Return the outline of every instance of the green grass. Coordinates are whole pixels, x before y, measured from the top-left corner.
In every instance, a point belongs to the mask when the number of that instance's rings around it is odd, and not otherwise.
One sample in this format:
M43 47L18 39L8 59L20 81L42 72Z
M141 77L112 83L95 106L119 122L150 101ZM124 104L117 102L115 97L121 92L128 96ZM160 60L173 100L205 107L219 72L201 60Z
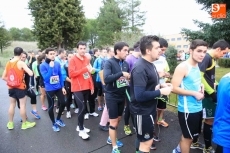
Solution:
M216 80L219 82L222 77L226 74L230 72L230 68L225 68L219 67L217 68L216 69ZM169 100L169 104L175 106L177 106L177 95L172 93L171 95L170 93ZM170 108L169 106L170 110L175 108Z

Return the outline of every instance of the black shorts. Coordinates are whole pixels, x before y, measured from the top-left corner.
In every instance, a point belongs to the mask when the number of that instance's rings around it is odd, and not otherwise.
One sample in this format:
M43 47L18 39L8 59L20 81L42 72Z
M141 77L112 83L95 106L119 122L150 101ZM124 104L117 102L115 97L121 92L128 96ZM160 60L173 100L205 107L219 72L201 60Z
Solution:
M98 89L97 92L97 96L102 96L103 91L102 84L101 82L96 82L96 88Z
M105 96L106 104L109 116L109 119L115 119L119 117L120 116L122 116L124 110L125 98L123 100L111 99L106 97L106 93Z
M165 110L167 105L168 97L167 96L163 96L158 99L157 109L160 110Z
M153 139L154 131L154 117L151 115L134 115L134 122L136 130L138 140L141 142L145 142L150 140Z
M182 131L182 133L185 139L186 138L193 139L198 137L201 132L202 120L202 111L195 113L188 113L178 112L179 123Z
M39 80L39 85L41 88L45 88L44 80L42 79Z
M9 95L9 97L11 97L15 99L21 99L25 97L27 92L25 89L21 89L13 88L14 89L9 89L9 93L8 91Z

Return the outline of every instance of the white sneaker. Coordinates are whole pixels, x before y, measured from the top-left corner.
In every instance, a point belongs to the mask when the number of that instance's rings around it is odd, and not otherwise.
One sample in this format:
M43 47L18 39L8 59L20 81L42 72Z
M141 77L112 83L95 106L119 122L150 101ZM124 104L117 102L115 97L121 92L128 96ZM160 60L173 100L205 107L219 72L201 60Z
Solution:
M96 117L98 117L100 115L95 112L92 113L89 113L89 115Z
M79 111L79 109L77 107L74 112L77 114Z
M67 108L67 107L65 107L64 109L66 112Z
M81 131L79 131L79 135L84 141L84 139L88 139L90 136L83 130Z
M59 108L56 108L56 113L60 112L59 111Z
M90 129L84 127L84 131L87 133L91 132L90 131ZM80 132L78 131L80 131L79 126L77 126L76 131Z
M69 110L66 114L66 118L71 118L71 112Z
M89 114L87 112L84 117L85 121L87 119L89 119Z

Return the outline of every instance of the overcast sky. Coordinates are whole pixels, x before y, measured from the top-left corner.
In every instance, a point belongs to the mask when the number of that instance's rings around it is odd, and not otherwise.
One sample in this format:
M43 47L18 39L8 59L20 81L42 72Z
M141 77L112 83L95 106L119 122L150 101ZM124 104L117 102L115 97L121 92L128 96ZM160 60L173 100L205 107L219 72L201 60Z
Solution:
M198 28L194 25L192 20L195 19L202 21L211 23L210 15L206 12L201 10L202 6L197 4L194 0L141 0L142 4L141 5L141 10L147 11L146 16L146 20L145 24L143 28L145 33L152 34L159 34L164 35L171 34L175 34L180 32L181 28L185 27L190 29L197 30ZM31 28L33 24L32 17L28 14L31 12L27 9L28 1L30 0L0 0L0 20L4 21L6 28L16 27L21 28L26 27ZM100 6L102 6L101 0L82 0L82 3L86 17L89 18L96 18L98 14Z

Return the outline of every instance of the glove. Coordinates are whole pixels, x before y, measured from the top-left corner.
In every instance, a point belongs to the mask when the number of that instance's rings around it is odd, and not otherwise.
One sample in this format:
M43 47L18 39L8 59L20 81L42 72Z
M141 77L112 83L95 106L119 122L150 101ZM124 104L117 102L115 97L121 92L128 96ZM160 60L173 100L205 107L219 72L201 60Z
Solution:
M216 92L214 92L211 94L210 95L214 103L217 103L217 96Z

